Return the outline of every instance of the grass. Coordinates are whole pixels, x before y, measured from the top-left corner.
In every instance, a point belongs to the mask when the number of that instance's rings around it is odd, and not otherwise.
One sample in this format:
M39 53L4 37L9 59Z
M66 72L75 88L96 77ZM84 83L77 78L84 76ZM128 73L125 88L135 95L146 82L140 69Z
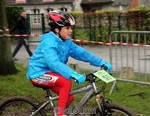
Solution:
M111 95L109 92L112 86L112 83L106 85L106 91L105 89L106 96L107 98L111 98L112 102L118 104L123 105L131 109L137 113L138 113L139 116L146 116L150 115L150 102L149 104L150 98L150 87L146 85L132 83L122 82L117 82L117 86L114 89ZM0 103L4 100L12 96L26 96L39 100L44 100L46 95L44 91L41 89L35 87L31 84L29 80L26 79L26 68L19 64L16 64L16 66L20 71L17 75L0 76ZM78 101L83 97L84 93L79 94L75 95L75 99L71 106L71 107L75 106ZM95 100L93 97L86 105L86 107L94 107L95 105ZM75 83L73 82L73 87L71 88L75 88L80 87ZM101 89L102 82L97 82L97 83ZM82 70L82 73L88 73L89 71Z

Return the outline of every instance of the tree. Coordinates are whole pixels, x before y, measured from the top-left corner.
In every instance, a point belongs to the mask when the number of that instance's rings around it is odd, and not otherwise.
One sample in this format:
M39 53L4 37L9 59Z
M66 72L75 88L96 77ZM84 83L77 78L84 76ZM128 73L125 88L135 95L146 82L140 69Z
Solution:
M0 75L4 75L13 74L17 73L17 70L14 63L12 55L11 50L10 38L7 36L3 36L4 34L8 34L8 31L5 31L5 27L6 28L8 28L7 20L5 12L5 0L0 0L0 30L4 30L4 31L0 31Z

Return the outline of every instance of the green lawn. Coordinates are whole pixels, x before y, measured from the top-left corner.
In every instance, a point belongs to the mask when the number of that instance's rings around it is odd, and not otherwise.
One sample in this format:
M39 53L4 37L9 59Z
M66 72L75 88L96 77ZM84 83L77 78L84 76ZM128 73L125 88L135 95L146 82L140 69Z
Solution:
M128 107L134 111L140 115L138 116L149 116L150 114L150 87L145 85L138 84L132 83L122 82L118 82L117 84L117 88L114 88L114 89L111 95L109 92L112 86L112 83L108 84L107 84L105 92L107 98L111 98L112 102L115 103ZM30 81L26 79L26 68L19 64L16 64L16 67L21 71L16 75L0 76L0 102L4 101L3 100L8 98L12 96L17 96L19 95L26 96L40 100L44 100L46 95L44 91L42 89L34 87L30 82ZM71 106L71 107L75 106L78 101L79 101L82 96L83 98L84 93L79 94L75 95L75 99ZM95 100L93 97L86 105L87 107L94 106L95 104ZM73 88L80 87L75 83L73 82ZM97 82L97 83L101 89L102 82ZM83 73L87 73L89 72L84 70ZM85 84L81 85L82 86ZM118 91L117 89L118 87Z

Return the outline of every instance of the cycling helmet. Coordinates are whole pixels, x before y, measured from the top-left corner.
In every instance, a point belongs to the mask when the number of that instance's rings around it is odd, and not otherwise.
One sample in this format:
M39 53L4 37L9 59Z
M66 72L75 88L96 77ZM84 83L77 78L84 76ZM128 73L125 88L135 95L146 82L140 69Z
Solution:
M48 13L48 23L50 27L54 29L55 28L60 28L64 26L71 26L75 25L75 21L72 15L66 12L60 11L52 11Z

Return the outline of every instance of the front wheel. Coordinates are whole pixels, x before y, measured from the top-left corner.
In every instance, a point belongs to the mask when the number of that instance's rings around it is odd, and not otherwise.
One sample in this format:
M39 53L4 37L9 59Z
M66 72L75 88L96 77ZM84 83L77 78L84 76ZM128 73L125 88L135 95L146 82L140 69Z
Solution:
M116 104L108 103L107 105L106 103L104 110L105 108L104 115L105 116L136 116L136 114L131 111L127 108L123 106L118 105ZM99 108L97 108L95 114L90 115L92 116L101 116L100 113Z
M38 107L37 101L36 103L34 100L33 100L29 98L20 96L18 97L12 97L6 100L2 103L0 105L0 116L31 116L32 112L36 110ZM34 116L45 116L45 112L42 110L41 110L37 112Z

